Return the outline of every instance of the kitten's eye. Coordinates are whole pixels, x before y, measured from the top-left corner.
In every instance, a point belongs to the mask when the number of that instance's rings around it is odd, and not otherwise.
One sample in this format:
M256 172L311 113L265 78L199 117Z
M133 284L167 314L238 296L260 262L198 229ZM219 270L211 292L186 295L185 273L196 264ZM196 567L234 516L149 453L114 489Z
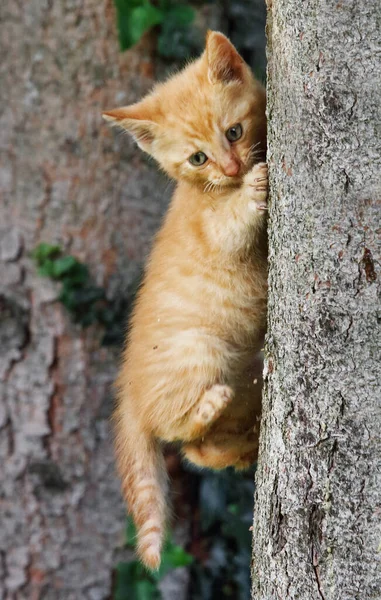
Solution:
M234 142L240 139L242 135L242 128L241 124L238 123L227 130L225 134L227 138L230 142Z
M208 158L204 152L200 151L196 153L195 153L188 158L189 162L194 166L200 166L204 164L208 159Z

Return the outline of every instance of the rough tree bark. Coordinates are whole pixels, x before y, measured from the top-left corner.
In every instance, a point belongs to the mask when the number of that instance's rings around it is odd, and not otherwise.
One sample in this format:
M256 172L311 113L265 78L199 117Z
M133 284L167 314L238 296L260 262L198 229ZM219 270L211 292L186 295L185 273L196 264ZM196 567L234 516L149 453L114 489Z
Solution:
M268 5L268 76L269 156L271 188L270 228L269 323L265 369L266 379L253 537L253 600L367 600L381 598L380 542L381 506L380 314L377 294L380 283L380 148L380 54L381 6L378 0L319 1L278 0Z
M41 241L60 244L65 250L87 263L98 284L106 287L109 298L125 292L125 288L139 267L164 208L167 183L126 138L109 131L101 119L101 109L135 101L150 88L155 78L149 43L122 55L118 49L113 2L95 0L33 1L24 3L4 0L0 8L0 131L1 141L0 194L0 598L8 600L100 600L110 597L112 570L116 565L125 527L125 511L114 471L108 420L112 404L111 383L114 377L117 352L100 347L101 333L94 328L85 332L72 324L56 298L57 288L37 275L29 253Z

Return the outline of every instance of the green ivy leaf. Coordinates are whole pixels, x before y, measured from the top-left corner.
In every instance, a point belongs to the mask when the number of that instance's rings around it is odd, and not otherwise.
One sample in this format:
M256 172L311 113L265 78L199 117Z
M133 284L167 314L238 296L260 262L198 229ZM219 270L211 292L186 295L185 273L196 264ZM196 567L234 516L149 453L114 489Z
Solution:
M150 575L157 581L161 580L168 572L176 568L190 565L194 561L193 556L187 553L181 546L174 544L171 540L167 540L162 552L160 569Z
M135 586L135 594L133 597L137 600L155 600L159 599L161 595L160 595L155 583L147 579L137 582Z
M193 557L189 554L180 546L172 544L166 549L164 549L163 556L163 562L167 562L172 568L182 567L190 565L193 561Z
M61 248L57 245L53 245L43 242L38 245L32 252L31 254L38 264L42 263L44 260L53 258L61 253Z
M138 42L145 32L149 30L152 27L161 23L164 18L164 14L162 11L148 3L143 6L134 9L131 13L129 23L129 29L132 45Z
M41 276L45 277L54 278L54 261L50 259L46 259L41 262L37 272Z
M94 304L100 300L104 299L104 291L102 288L95 286L90 286L85 287L78 287L73 290L73 299L77 306L85 306Z
M148 0L115 0L117 11L117 21L120 47L122 51L126 50L138 42L144 33L154 26L162 23L164 16L164 12L151 4Z
M89 271L87 266L77 261L67 273L63 275L62 279L69 280L72 286L80 286L85 284L89 281L90 277Z
M161 596L157 588L156 584L152 579L150 575L141 565L138 561L132 561L129 563L118 563L116 570L116 586L114 600L160 600Z
M162 11L166 12L170 9L173 2L173 0L158 0L158 3L157 3L159 7Z
M194 21L195 15L194 9L187 5L178 4L180 5L174 5L168 9L166 13L165 20L175 26L180 27L186 26L190 24Z
M41 243L31 254L36 263L39 275L58 281L62 283L59 300L70 313L73 321L86 327L95 322L103 325L107 328L104 337L107 344L121 345L123 336L123 324L127 310L130 306L131 302L127 304L125 299L118 299L113 302L107 301L105 291L102 287L97 286L92 283L88 267L73 256L69 255L61 256L61 250L59 246L45 243Z
M53 275L54 278L58 279L72 270L78 263L77 259L72 256L68 255L61 258L57 258L54 262Z

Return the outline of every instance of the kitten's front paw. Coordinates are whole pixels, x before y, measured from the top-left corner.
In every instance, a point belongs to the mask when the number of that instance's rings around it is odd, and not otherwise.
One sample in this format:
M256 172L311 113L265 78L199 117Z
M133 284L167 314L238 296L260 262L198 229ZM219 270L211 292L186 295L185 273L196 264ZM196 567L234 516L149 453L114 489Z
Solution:
M252 169L245 175L244 182L244 186L246 187L249 197L253 202L255 210L263 211L267 211L268 181L268 168L266 163L259 163L254 165Z

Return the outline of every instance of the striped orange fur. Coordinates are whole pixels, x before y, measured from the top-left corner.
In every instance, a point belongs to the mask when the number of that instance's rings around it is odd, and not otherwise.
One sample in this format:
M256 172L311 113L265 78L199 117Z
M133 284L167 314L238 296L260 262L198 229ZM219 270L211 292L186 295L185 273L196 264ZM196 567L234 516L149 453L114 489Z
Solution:
M266 221L267 167L263 160L266 142L265 93L228 39L218 32L209 32L204 55L164 83L159 84L139 103L103 113L106 119L129 130L143 150L150 153L178 184L163 226L157 236L137 299L117 383L118 401L115 413L116 457L124 494L138 530L138 553L148 568L158 569L165 525L167 479L160 441L180 441L186 458L198 465L219 469L231 465L244 469L255 460L258 446L258 423L261 406L261 379L254 358L262 346L266 319L267 271ZM200 151L208 158L197 167L188 158ZM238 140L226 138L241 134Z

